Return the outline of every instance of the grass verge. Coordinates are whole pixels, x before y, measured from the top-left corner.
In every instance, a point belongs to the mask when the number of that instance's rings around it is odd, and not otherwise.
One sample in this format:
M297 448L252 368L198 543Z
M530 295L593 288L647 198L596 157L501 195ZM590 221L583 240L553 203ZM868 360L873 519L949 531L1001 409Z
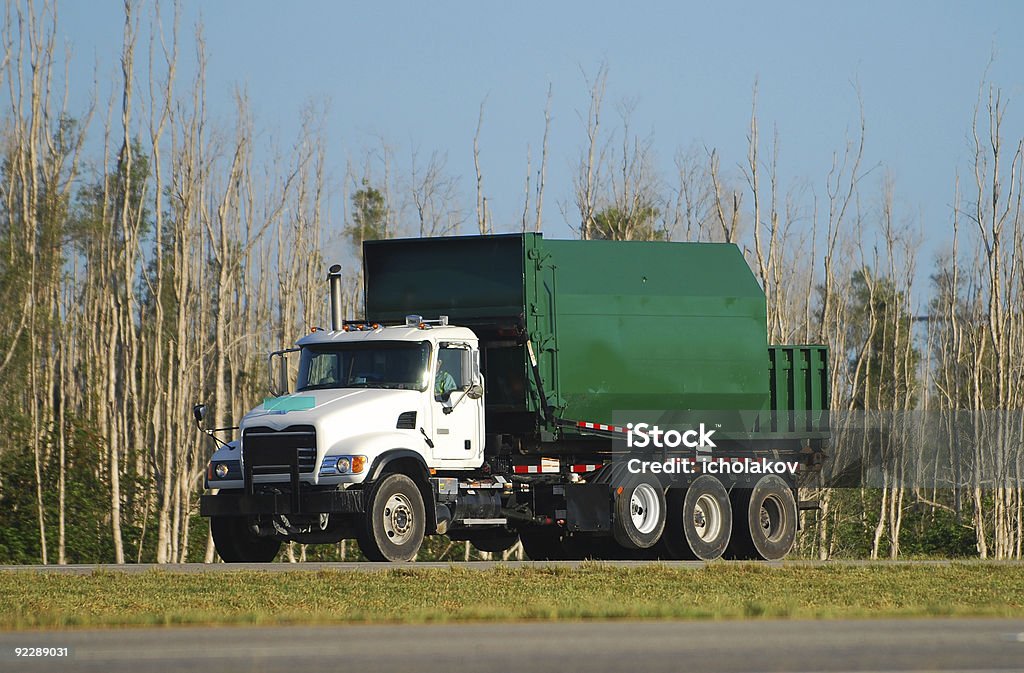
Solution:
M302 571L275 573L248 571L203 574L156 571L140 573L96 572L90 575L12 571L0 573L0 629L113 627L163 625L252 625L476 621L628 619L842 618L950 616L1024 617L1024 566L969 563L944 566L885 565L873 566L773 567L714 563L698 570L651 565L621 568L593 564L575 568L502 568L481 570L399 568L375 572Z

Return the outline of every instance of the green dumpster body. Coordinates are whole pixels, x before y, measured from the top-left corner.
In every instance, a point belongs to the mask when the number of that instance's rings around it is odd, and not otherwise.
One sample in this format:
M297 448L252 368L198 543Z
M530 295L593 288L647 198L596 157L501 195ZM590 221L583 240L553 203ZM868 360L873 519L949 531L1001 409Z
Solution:
M822 346L771 346L767 343L765 295L737 247L733 244L614 241L548 240L536 233L502 235L372 241L364 242L365 304L367 320L396 324L412 313L431 319L446 315L450 323L473 328L482 341L488 429L519 433L535 431L558 439L573 438L575 421L608 424L656 411L663 419L675 412L713 413L734 419L724 432L779 437L825 436L823 410L828 409L827 349ZM536 372L531 363L527 340L537 357Z

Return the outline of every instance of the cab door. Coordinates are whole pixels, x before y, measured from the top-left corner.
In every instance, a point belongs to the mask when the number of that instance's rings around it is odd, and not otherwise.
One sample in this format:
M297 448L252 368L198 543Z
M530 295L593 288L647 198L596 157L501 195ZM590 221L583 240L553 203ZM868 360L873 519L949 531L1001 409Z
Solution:
M483 392L480 374L478 350L465 343L442 342L437 350L437 357L434 363L434 375L431 382L431 400L433 453L435 460L442 461L451 467L476 467L481 464L483 456Z

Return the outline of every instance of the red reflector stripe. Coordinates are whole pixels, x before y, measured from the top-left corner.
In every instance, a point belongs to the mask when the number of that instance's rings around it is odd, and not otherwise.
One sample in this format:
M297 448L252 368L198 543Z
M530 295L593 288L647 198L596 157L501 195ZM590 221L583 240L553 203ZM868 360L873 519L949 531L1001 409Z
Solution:
M626 432L625 428L618 426L596 423L581 421L577 422L577 427L585 429L598 430L602 431L624 433Z
M517 474L528 474L551 473L559 473L559 467L552 465L543 466L541 465L513 465L513 472Z
M575 464L571 466L571 471L575 473L582 473L591 472L600 469L604 465L596 464Z

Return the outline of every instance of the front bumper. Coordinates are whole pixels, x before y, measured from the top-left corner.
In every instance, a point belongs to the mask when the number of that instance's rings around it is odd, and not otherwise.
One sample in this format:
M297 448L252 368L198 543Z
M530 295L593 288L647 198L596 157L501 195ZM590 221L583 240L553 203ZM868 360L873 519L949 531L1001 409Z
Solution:
M208 494L200 496L200 514L205 517L226 516L290 514L345 513L360 513L365 511L364 500L364 491L358 490L304 491L300 489L297 498L290 493L266 493L222 492L215 494Z

